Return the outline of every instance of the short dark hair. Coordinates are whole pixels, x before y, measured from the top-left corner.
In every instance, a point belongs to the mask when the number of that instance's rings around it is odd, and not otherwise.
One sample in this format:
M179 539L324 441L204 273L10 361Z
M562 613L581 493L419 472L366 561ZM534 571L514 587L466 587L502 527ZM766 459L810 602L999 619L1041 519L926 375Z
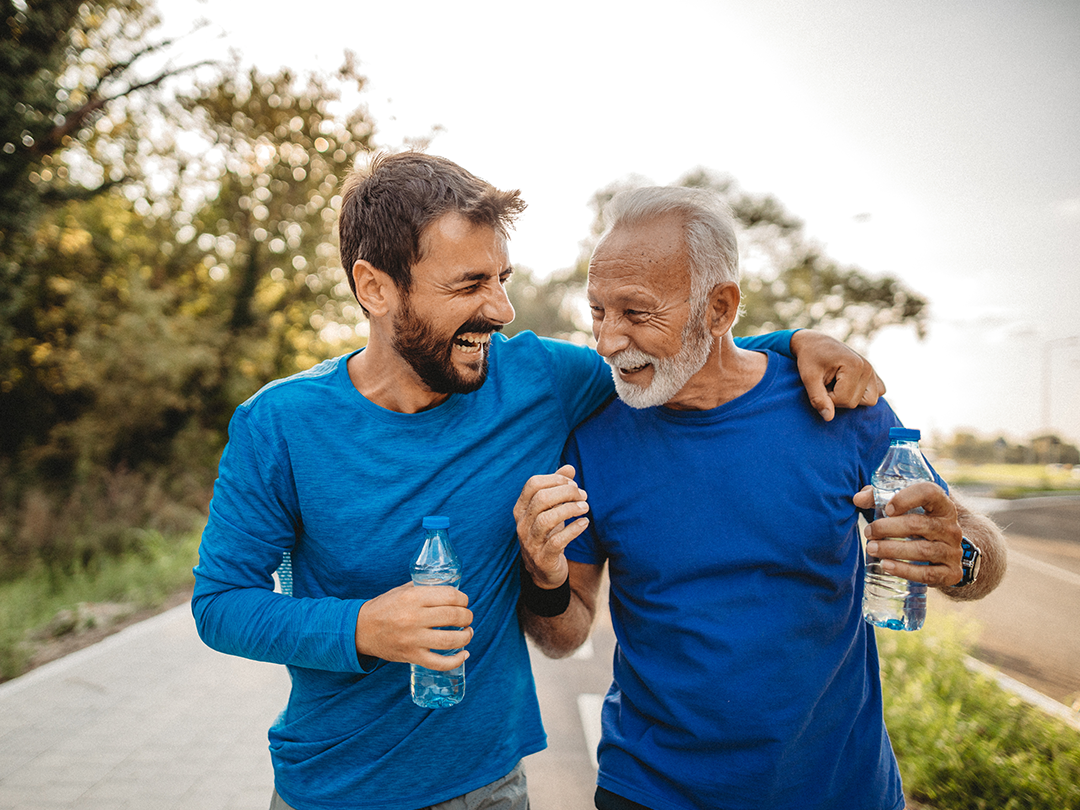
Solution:
M374 158L367 170L352 172L344 182L338 223L341 261L354 296L356 292L352 271L355 262L362 259L389 275L399 289L407 293L411 286L411 266L422 260L424 232L431 223L446 213L457 212L475 224L493 227L504 236L526 206L518 190L501 191L446 158L408 151L394 154L382 153Z

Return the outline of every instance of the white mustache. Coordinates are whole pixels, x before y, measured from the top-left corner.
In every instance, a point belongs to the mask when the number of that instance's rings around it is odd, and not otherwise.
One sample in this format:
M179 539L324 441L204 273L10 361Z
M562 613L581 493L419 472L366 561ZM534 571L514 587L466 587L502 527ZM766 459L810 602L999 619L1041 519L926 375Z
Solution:
M633 368L644 365L649 364L655 365L659 362L657 358L635 349L627 349L604 358L606 363L611 367L616 369L623 368Z

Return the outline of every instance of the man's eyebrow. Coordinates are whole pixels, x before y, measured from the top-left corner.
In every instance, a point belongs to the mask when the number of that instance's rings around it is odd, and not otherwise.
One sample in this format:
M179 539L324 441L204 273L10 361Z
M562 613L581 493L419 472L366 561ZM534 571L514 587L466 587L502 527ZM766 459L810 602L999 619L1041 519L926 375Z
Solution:
M483 281L490 277L488 270L467 270L462 272L452 283L457 284L469 284ZM508 266L499 273L500 278L507 275L511 275L514 271L512 266Z

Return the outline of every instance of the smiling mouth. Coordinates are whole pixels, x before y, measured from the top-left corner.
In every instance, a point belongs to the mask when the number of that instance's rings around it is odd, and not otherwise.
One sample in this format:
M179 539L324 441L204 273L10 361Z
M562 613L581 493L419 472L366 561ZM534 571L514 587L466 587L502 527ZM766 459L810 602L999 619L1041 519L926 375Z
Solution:
M652 364L646 363L637 366L629 367L620 367L619 372L625 376L636 374L647 368Z
M491 333L465 333L454 336L453 345L465 354L480 354L490 342L491 337Z

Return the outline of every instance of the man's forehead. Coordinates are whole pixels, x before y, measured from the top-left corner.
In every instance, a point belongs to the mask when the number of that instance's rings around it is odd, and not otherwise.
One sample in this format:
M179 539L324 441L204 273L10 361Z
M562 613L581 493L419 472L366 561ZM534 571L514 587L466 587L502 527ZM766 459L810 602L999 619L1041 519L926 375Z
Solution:
M664 228L656 229L628 228L615 229L604 239L594 252L589 264L589 288L602 288L608 293L630 294L634 292L661 293L665 290L689 284L689 272L688 255L678 229L673 233Z

